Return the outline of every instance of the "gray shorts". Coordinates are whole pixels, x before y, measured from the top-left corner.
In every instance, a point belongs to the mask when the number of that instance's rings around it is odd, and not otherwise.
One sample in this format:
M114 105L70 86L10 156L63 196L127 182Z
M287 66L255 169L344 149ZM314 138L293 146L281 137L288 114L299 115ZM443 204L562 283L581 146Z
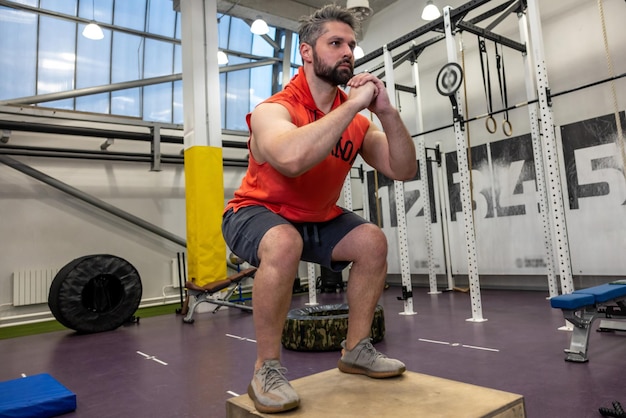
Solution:
M254 266L259 266L258 249L261 240L267 231L275 226L283 224L291 224L298 230L303 240L303 249L301 260L318 264L337 272L342 270L349 265L350 261L331 261L333 250L337 243L351 231L358 226L369 222L356 214L344 209L342 214L329 221L317 223L297 223L291 222L262 206L251 206L238 209L236 213L231 209L223 215L222 232L227 244L232 252Z

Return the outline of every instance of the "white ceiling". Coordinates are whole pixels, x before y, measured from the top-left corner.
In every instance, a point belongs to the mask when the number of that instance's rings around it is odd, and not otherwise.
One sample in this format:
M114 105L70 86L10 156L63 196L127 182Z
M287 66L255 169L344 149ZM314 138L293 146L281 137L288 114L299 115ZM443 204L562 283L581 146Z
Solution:
M250 23L259 16L266 20L270 25L291 30L297 32L300 18L309 14L329 3L335 3L345 7L348 0L217 0L217 12L238 17L249 21ZM572 10L582 6L590 0L569 0L565 1L545 0L539 0L539 7L542 19L550 19L554 17L565 18ZM395 3L400 2L420 10L425 5L427 0L368 0L374 16ZM463 20L468 20L484 13L498 6L502 6L509 0L493 0L469 13ZM434 2L440 9L445 5L456 8L473 2L475 0L435 0ZM357 35L358 41L362 40L367 31L371 18L364 21L361 25L361 31ZM483 21L478 25L484 28L498 18L494 16ZM416 24L424 24L427 22L419 21Z
M258 16L260 16L273 26L289 29L293 31L297 31L299 18L309 14L329 3L336 3L342 6L346 6L346 0L218 0L217 5L218 13L226 13L230 15L246 19L253 20ZM386 7L396 2L396 0L369 0L369 6L373 9L373 13L376 14ZM422 1L425 5L426 0Z

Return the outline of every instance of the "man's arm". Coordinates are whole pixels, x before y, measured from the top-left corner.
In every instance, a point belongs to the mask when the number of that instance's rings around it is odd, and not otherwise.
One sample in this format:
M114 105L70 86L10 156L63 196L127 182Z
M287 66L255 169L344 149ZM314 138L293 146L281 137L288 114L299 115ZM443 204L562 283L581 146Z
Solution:
M408 180L414 177L417 171L416 150L412 139L398 112L391 104L383 83L372 74L347 83L351 88L358 87L363 83L372 82L377 86L378 92L375 98L367 108L376 114L382 125L383 132L372 123L366 134L361 153L366 162L389 178L396 180Z
M298 127L293 124L288 111L281 105L273 103L260 104L253 112L251 116L251 148L255 159L260 163L267 162L284 175L291 177L295 177L307 171L322 161L328 156L347 127L357 113L368 106L377 92L377 87L370 83L351 89L348 100L318 120L302 127Z

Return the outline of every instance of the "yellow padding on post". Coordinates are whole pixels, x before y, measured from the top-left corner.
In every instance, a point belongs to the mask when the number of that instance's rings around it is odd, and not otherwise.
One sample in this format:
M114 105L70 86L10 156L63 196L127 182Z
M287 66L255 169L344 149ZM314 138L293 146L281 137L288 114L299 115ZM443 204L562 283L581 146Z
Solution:
M185 150L185 168L187 231L188 279L194 281L198 286L203 286L211 282L224 279L227 275L226 266L226 245L221 232L222 213L224 209L224 194L222 149L218 147L202 146L194 146Z

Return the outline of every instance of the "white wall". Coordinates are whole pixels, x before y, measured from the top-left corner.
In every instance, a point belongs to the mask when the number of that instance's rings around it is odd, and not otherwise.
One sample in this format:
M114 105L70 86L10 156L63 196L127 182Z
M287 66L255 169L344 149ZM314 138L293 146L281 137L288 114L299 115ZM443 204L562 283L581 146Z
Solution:
M584 0L569 0L565 2L541 0L539 6L542 19L544 49L549 81L552 92L556 93L608 77L601 25L597 3ZM422 3L409 0L399 0L391 6L374 15L360 44L366 54L411 32L427 23L420 19ZM447 61L446 48L443 40L434 45L427 47L418 59L423 100L424 131L451 124L451 113L449 100L436 92L435 83L437 73ZM608 82L601 86L556 99L554 109L556 125L561 125L613 112L613 105ZM475 35L463 33L456 38L465 48L465 77L470 117L486 113L486 105ZM616 75L622 74L626 69L626 54L622 53L626 39L626 29L623 23L626 12L624 2L616 0L604 0L604 11L611 56ZM504 55L506 64L509 104L525 103L526 97L521 54L506 48ZM518 19L511 15L492 31L520 42ZM416 134L412 98L406 93L402 93L401 100L403 115L410 130ZM483 121L477 121L470 124L472 143L482 143L495 139L483 128ZM414 87L409 62L396 69L394 74L396 83ZM528 131L527 110L522 108L512 113L514 128L524 132ZM616 83L620 97L620 110L624 109L626 82L622 79ZM494 109L500 108L500 97L497 91L497 77L492 69L494 102ZM446 3L456 8L466 2L458 0L446 2L442 0L437 2L440 7ZM468 21L478 13L486 12L489 8L489 3L463 19ZM432 32L414 40L418 44L440 34ZM451 129L435 134L442 139L453 138ZM367 69L382 62L382 58L378 58L359 69ZM394 50L393 56L409 48L407 44ZM491 64L494 65L493 44L489 43ZM434 134L426 137L432 142Z
M141 276L143 288L142 305L178 301L180 291L172 286L173 277L171 263L184 248L172 242L69 195L6 165L0 164L0 234L3 238L0 253L0 327L17 321L32 320L49 317L47 305L43 304L13 307L13 272L20 270L50 268L58 270L71 261L84 255L106 253L124 258L136 268ZM161 164L161 172L150 171L150 163L120 162L93 160L12 156L12 158L40 172L162 229L185 240L186 234L186 217L184 168L182 164ZM66 148L99 151L103 139L11 132L8 145ZM109 152L127 152L150 153L150 144L146 142L116 140L108 149ZM225 167L224 174L226 193L231 195L241 178L242 170ZM183 145L161 144L161 154L179 154ZM245 158L246 150L224 149L224 155L230 158ZM230 140L241 140L241 138L226 138Z
M618 248L626 248L626 223L625 218L626 185L623 174L623 163L614 142L574 151L577 168L573 179L564 166L568 161L559 149L564 188L575 178L581 186L608 187L609 193L580 199L581 208L569 208L567 190L563 191L574 275L607 276L624 274L626 264ZM515 185L519 180L515 171L517 161L511 161L509 166L491 168L503 171L493 172L483 167L473 167L472 176L476 205L475 218L479 272L483 274L512 275L545 275L543 235L532 181L523 183L524 192L509 196L527 208L526 216L495 217L487 213L488 203L481 195L481 191ZM540 0L545 58L551 90L554 94L609 77L602 36L602 27L597 3L582 0L559 2ZM418 58L422 103L423 130L417 126L415 99L408 93L399 93L399 104L405 122L413 134L447 126L453 121L449 99L437 93L435 86L436 74L447 61L446 43L441 41L426 48ZM411 32L424 24L419 17L422 4L407 0L400 0L373 17L361 44L366 54ZM557 141L560 147L560 126L615 113L610 82L595 87L553 98L554 121L557 126ZM476 36L465 32L456 36L457 43L463 46L463 54L458 51L458 58L464 69L468 119L485 114L487 109ZM626 55L621 53L626 45L626 29L623 24L626 8L622 1L603 1L611 59L617 76L626 72ZM417 215L424 203L419 199L413 206L407 205L407 214L412 273L427 274L425 237L422 217ZM504 52L509 105L527 102L522 54L507 48ZM506 139L499 126L495 134L488 133L481 118L468 124L467 135L474 152L486 144L491 152ZM389 259L389 273L399 273L395 227L387 227L393 217L388 188L381 188L381 195L386 222L385 229L392 249ZM453 272L464 275L467 271L461 220L451 223ZM444 152L456 152L454 131L448 128L425 135L427 148L440 143ZM509 113L514 137L530 134L530 125L527 107L522 105ZM510 14L493 32L520 42L518 18ZM487 41L490 56L494 110L502 109L498 87L493 43ZM407 61L394 71L396 83L414 87L411 66ZM444 264L439 223L434 225L435 257L439 273L443 273ZM623 112L626 105L626 79L615 81L619 110ZM418 193L420 181L405 182L406 195ZM466 21L489 10L488 4L465 16ZM380 56L359 69L371 70L383 62ZM413 40L419 44L440 34L432 32ZM408 43L391 51L393 56L409 49ZM463 1L451 1L453 8L462 5ZM495 119L500 122L502 114Z

